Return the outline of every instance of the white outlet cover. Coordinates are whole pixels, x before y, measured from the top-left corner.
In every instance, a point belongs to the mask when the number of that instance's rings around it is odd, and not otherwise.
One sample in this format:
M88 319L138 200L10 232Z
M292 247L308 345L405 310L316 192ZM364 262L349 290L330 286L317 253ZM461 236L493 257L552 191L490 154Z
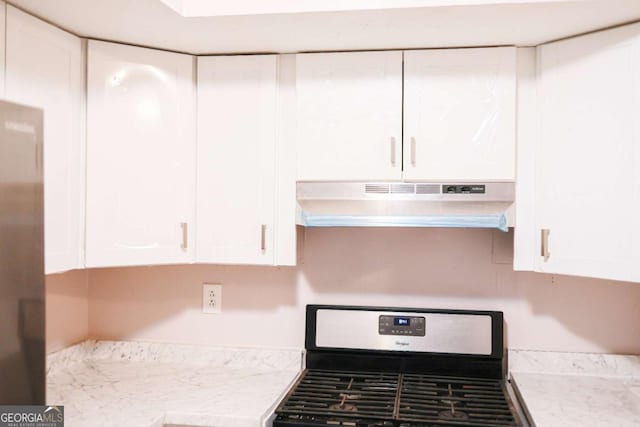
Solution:
M222 312L222 285L218 284L208 284L203 284L202 303L202 312L208 314L218 314Z

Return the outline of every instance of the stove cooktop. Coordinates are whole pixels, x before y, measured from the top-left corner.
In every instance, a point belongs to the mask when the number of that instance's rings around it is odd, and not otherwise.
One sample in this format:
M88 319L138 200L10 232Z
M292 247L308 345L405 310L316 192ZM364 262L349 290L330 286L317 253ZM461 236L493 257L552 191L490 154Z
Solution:
M306 369L276 409L272 427L308 427L331 426L366 427L526 427L526 413L512 396L510 385L506 380L507 360L502 312L493 311L451 310L435 309L309 305L306 312L305 361Z
M518 426L522 425L514 415L515 409L502 381L498 380L402 373L372 372L355 372L307 369L290 392L277 409L273 427L349 426L354 427L439 427L449 426L466 427L481 426L485 427Z

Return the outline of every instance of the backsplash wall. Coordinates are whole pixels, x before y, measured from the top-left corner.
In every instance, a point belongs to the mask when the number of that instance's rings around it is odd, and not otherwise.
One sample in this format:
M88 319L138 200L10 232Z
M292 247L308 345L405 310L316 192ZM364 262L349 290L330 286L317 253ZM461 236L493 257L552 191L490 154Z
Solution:
M304 242L304 261L297 267L216 266L196 265L102 269L70 272L47 277L47 352L54 351L87 338L179 342L211 345L236 346L302 347L304 334L304 305L312 303L503 310L508 324L508 343L511 348L562 351L640 353L640 331L635 325L640 324L640 285L636 284L574 277L515 272L511 269L512 235L486 230L427 229L308 229ZM207 315L200 313L202 282L223 283L223 314Z
M61 274L47 275L46 280L46 349L47 353L59 350L73 344L86 340L88 336L88 270L76 270Z
M159 341L232 346L302 347L304 335L304 306L311 303L503 310L507 321L509 347L520 349L591 352L640 353L640 284L518 272L512 270L512 235L490 230L444 229L307 229L304 241L303 263L296 267L277 267L193 265L99 269L89 271L89 304L88 337L100 339ZM201 314L202 282L223 283L223 313L219 315Z

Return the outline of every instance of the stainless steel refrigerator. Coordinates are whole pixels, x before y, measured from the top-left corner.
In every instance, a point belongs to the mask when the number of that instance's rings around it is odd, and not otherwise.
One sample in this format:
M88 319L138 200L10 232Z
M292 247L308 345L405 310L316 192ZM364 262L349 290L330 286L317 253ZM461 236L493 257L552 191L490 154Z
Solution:
M41 110L8 102L0 101L0 405L16 405L45 404L45 334L43 202L43 114Z

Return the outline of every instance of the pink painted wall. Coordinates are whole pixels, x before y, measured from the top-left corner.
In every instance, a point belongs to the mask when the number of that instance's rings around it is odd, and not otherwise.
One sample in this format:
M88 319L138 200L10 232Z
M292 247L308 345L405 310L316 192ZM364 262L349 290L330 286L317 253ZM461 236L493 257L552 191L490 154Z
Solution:
M160 341L230 346L302 347L304 334L304 308L306 304L315 303L503 310L508 324L508 341L511 348L545 350L591 352L640 353L640 284L634 284L573 277L514 272L512 268L512 236L487 230L425 229L308 229L304 245L304 262L296 268L191 265L90 270L89 275L89 337L102 339ZM201 314L201 286L202 282L223 283L223 313L218 315Z
M84 270L80 270L46 276L46 349L48 353L64 348L87 339L88 335L88 272Z

